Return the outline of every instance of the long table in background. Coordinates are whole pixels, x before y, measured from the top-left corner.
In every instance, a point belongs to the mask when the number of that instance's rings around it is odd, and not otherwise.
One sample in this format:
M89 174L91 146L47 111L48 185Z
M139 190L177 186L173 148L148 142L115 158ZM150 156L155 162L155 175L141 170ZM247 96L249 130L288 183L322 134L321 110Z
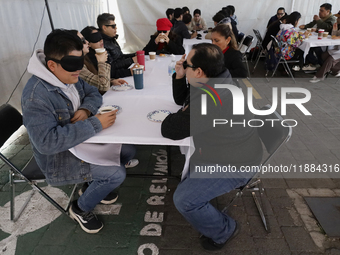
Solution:
M329 34L327 38L325 37L321 39L318 39L318 37L317 33L313 32L311 36L307 39L305 39L301 45L300 44L299 48L304 51L304 57L305 59L311 47L325 47L329 46L340 45L340 40L338 39L331 39L331 37Z

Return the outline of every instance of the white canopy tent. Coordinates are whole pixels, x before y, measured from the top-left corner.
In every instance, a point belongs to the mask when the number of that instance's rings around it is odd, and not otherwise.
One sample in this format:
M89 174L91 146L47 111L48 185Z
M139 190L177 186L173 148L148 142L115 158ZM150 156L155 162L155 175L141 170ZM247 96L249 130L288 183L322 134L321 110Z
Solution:
M252 29L258 29L264 34L267 22L271 16L276 14L277 7L284 6L287 12L298 11L303 15L300 24L304 24L312 20L314 14L318 14L319 7L326 0L283 0L279 1L271 0L231 0L227 1L217 0L208 1L200 0L111 0L48 0L50 10L54 28L76 29L80 30L88 25L96 26L96 19L99 14L105 12L113 13L116 17L120 44L124 51L133 52L143 48L149 40L150 35L156 31L156 20L165 16L166 9L187 6L191 12L197 8L201 10L202 16L207 22L209 26L213 26L212 16L223 7L229 5L234 5L239 22L238 28L242 33L254 35ZM25 70L33 50L43 48L43 44L46 37L51 31L51 27L44 0L0 0L0 15L2 36L0 38L0 84L1 90L0 105L8 101L17 108L21 109L20 99L23 88L31 75L27 73L20 79ZM333 6L333 13L337 13L340 9L340 0L328 0Z

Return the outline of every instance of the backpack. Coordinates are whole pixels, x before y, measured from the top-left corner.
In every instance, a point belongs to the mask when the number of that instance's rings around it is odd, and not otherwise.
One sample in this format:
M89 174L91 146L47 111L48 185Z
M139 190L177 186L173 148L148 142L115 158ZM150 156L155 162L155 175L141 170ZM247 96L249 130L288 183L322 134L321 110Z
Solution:
M279 59L276 54L273 46L272 45L268 51L267 49L267 53L265 63L266 70L270 70L270 71L274 70L278 63Z

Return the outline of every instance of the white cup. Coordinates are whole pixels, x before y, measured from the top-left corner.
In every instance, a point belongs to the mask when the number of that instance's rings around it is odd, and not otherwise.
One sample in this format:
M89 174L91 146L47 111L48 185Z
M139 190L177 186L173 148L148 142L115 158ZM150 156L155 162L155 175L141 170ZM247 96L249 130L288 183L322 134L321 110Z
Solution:
M150 60L154 61L156 58L156 52L149 52L149 56Z
M96 49L95 50L97 54L102 54L106 51L105 48L98 48Z
M100 110L98 110L100 114L102 114L110 112L116 109L112 106L104 106L100 108L98 109Z

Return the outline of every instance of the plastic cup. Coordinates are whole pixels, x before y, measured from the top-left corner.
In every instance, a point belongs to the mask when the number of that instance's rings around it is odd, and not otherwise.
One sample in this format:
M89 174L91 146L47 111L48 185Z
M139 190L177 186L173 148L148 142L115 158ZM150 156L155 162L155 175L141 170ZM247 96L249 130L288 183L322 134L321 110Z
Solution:
M102 54L106 51L105 48L97 48L96 50L95 48L96 54Z
M149 56L150 60L154 61L156 58L156 52L149 52Z
M324 30L323 29L319 29L318 32L318 39L322 39L323 37Z
M98 109L100 110L98 110L100 113L101 114L107 113L113 111L115 108L112 106L104 106Z
M312 30L312 28L307 28L307 30L310 34Z
M141 67L133 69L133 77L134 81L135 89L143 89L143 67Z
M330 33L328 32L323 32L323 37L327 38L328 34Z

